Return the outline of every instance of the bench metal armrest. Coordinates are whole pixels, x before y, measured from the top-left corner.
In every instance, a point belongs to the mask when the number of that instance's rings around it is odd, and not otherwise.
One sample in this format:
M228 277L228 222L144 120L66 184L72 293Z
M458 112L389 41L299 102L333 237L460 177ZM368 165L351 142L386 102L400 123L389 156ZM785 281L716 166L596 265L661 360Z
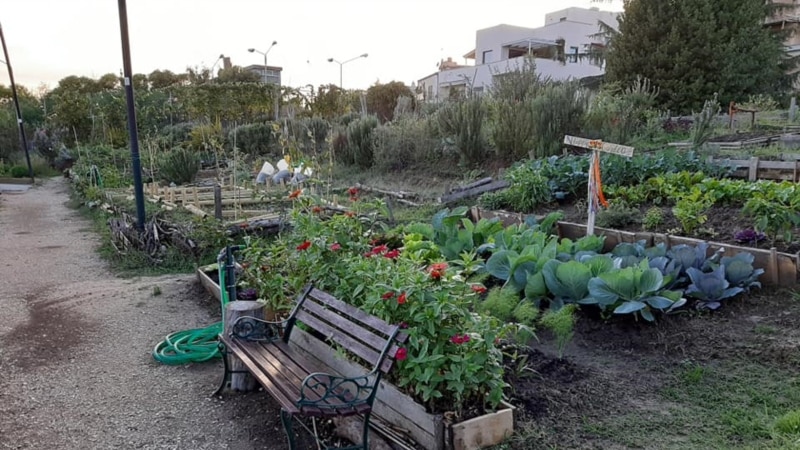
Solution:
M263 320L248 316L244 316L237 319L233 324L230 335L243 340L252 341L273 341L281 339L285 328L286 321L271 321Z
M301 407L314 407L322 409L339 409L361 405L371 405L376 392L378 378L375 371L356 377L342 377L324 373L312 373L305 378L300 389L300 398L296 404ZM332 402L329 400L337 400Z

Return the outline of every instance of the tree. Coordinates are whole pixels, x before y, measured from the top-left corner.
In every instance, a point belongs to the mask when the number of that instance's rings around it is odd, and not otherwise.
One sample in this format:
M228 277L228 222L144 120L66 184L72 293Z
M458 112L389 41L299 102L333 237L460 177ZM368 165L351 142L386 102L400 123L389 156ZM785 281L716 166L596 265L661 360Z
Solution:
M384 84L376 83L367 90L367 106L370 112L375 113L382 123L393 120L394 112L399 97L403 96L414 99L413 93L403 82L394 81Z
M796 63L784 54L781 34L771 32L763 26L764 19L774 11L774 6L761 0L625 0L619 28L620 34L613 39L607 57L607 81L617 81L627 86L639 76L648 79L660 89L659 100L664 107L683 113L701 108L704 101L718 93L721 104L758 94L781 95L791 86L794 77L786 74Z
M182 76L174 73L169 70L155 70L148 75L149 82L152 89L162 89L182 82Z

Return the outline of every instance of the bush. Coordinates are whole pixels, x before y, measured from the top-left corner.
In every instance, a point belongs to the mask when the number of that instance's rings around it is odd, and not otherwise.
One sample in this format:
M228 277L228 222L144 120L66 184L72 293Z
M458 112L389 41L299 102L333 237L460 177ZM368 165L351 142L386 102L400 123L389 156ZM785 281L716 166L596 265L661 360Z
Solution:
M374 158L374 132L378 125L378 120L373 116L368 116L352 122L347 126L346 133L346 142L343 146L343 151L338 154L342 162L352 165L357 165L362 168L368 168L372 166Z
M427 168L434 164L447 164L446 157L439 150L438 141L431 135L424 121L411 119L408 119L380 126L375 131L375 166L383 171L397 171L414 167Z
M530 158L548 156L560 153L563 143L564 135L578 133L588 105L588 97L578 82L550 83L531 101L531 118L533 126L532 147L529 154Z
M194 180L200 168L200 161L198 157L191 152L181 148L176 148L164 155L158 165L158 175L160 179L168 183L183 184L191 182Z
M443 135L450 139L460 154L462 164L469 166L476 165L484 161L488 155L483 127L486 117L486 109L480 97L449 103L439 109L437 115L440 129Z
M184 122L173 125L169 125L162 128L158 135L159 148L168 149L179 146L182 146L189 142L191 138L191 133L195 126L193 123Z
M509 209L517 212L526 213L533 212L539 206L550 203L553 199L549 180L534 168L534 164L519 164L507 171L504 178L511 183L509 188L501 192L483 195L480 200L481 205L490 209Z
M640 222L640 212L638 209L630 207L625 203L620 201L613 201L608 208L601 210L597 215L596 222L599 227L612 228L623 228L627 225Z
M228 134L228 142L235 145L239 150L246 154L251 156L264 155L276 155L280 154L276 140L273 133L273 124L269 122L265 123L257 123L242 125L231 130Z
M23 178L28 177L29 173L28 169L26 167L22 166L14 166L10 168L10 173L13 178Z

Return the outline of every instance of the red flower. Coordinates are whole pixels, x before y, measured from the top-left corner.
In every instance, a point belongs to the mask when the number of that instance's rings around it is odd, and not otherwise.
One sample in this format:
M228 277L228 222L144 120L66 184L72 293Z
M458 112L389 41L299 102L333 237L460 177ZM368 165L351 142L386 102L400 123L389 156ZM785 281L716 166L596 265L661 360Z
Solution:
M433 264L430 266L430 270L440 271L444 271L448 266L449 265L445 262L441 262L443 263L437 263Z
M239 226L241 229L245 229L249 227L249 223L245 222L244 223L240 223Z
M395 294L393 291L389 291L385 293L384 293L381 298L385 300L387 300L392 298L396 295Z
M397 300L398 304L402 304L406 303L406 293L404 292L402 293L401 293Z
M459 345L464 343L464 337L461 335L457 334L453 336L452 336L450 340L455 344Z
M406 322L401 322L399 325L400 329L407 329L408 327L408 323Z
M447 267L447 263L435 263L430 266L428 270L432 279L437 280L441 279Z
M483 293L487 292L487 288L485 286L481 285L472 285L471 287L472 291L480 295L481 294L485 294Z
M398 257L400 253L399 250L395 249L394 250L388 251L388 252L384 254L384 257L391 259L394 259Z
M241 265L243 269L248 269L250 267L250 263L248 262L242 262Z
M372 249L372 253L375 255L383 254L383 253L387 252L388 248L386 245L379 245L381 246L377 246Z
M407 357L407 349L403 348L400 348L396 351L395 358L398 361L402 361L406 359Z
M312 209L312 213L319 214L322 212L322 208L318 206L314 206Z
M357 195L359 191L357 187L350 187L348 190L348 194L352 197L356 196Z
M470 336L466 334L465 334L461 337L463 337L463 342L465 343L470 341Z
M290 199L294 199L299 197L301 195L302 191L302 189L298 189L289 194L288 198Z
M296 248L298 251L302 251L306 250L311 246L311 242L309 241L304 241L304 242L297 246Z
M341 245L337 242L330 245L330 250L333 251L337 251L341 249Z
M355 213L351 211L348 211L344 213L345 216L351 218L355 216Z

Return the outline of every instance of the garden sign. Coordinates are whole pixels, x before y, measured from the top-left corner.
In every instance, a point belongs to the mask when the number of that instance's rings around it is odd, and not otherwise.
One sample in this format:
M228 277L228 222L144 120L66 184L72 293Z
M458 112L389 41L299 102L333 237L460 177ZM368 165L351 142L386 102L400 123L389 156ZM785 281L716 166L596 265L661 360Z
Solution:
M588 186L588 206L587 235L593 235L594 233L596 214L601 204L604 206L609 206L603 194L600 172L600 152L615 154L627 157L633 156L634 148L627 146L610 143L606 143L600 140L592 140L573 136L565 135L564 144L571 146L593 150L593 154L590 162Z

